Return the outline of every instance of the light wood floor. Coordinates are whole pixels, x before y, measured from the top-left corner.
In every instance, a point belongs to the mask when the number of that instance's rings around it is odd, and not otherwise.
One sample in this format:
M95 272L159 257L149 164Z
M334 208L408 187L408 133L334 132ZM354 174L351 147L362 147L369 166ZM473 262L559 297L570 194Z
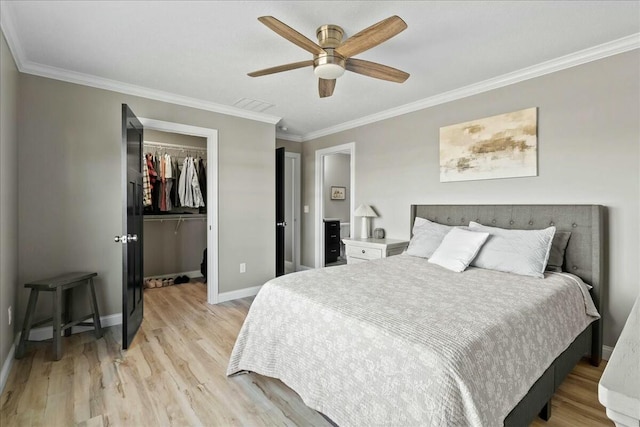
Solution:
M23 359L15 361L0 402L0 423L1 427L39 425L48 426L189 426L193 425L220 426L240 425L253 426L283 425L288 426L330 426L323 417L306 406L297 395L280 381L252 374L226 378L225 372L233 344L252 300L248 298L212 306L206 304L206 287L198 282L145 291L145 320L131 348L125 352L120 349L121 334L120 327L106 328L104 338L96 341L91 331L63 339L63 359L52 363L50 344L34 344ZM553 401L553 412L550 422L536 421L533 426L563 427L586 426L612 426L597 399L597 383L604 367L594 368L582 361L563 384Z

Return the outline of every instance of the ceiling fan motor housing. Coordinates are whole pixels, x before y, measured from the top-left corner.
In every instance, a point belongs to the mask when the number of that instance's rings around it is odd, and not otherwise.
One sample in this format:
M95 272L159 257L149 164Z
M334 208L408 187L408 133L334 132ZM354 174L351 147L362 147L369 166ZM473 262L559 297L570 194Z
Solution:
M344 35L344 30L339 26L330 24L321 26L316 30L316 34L319 42L318 44L323 48L329 48L333 49L338 47L341 43Z
M314 72L317 77L325 79L334 79L341 76L344 72L346 62L345 58L338 54L335 50L342 42L344 32L342 28L336 25L323 25L317 29L316 33L320 46L324 49L326 53L322 53L318 55L314 55Z

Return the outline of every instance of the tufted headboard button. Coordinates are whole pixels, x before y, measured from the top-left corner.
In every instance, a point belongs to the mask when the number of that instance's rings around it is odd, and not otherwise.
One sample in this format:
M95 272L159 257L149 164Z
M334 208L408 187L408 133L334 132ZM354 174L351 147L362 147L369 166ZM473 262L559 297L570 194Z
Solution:
M512 220L510 220L510 225L513 225L514 223L514 221Z
M579 269L578 268L578 267L574 265L572 268L574 271Z
M451 218L449 217L447 217L447 222L450 222L451 220Z
M531 225L533 225L533 221L530 220L528 224Z
M576 228L577 226L576 222L575 224L574 222L572 225L573 228Z
M494 219L490 222L492 222L492 224L496 224L496 220Z
M463 218L465 217L461 218L461 223L464 223L465 222L465 218Z
M550 226L554 226L555 224L552 220L549 224Z

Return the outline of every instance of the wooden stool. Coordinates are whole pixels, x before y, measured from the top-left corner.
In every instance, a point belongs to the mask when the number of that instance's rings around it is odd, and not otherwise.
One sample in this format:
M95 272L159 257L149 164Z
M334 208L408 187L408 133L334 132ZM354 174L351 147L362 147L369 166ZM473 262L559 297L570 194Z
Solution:
M54 360L61 360L61 332L64 331L65 336L71 335L71 327L78 325L85 326L93 326L97 338L102 338L102 332L99 313L93 279L98 273L74 272L47 279L25 284L25 288L31 288L27 310L20 339L15 357L19 359L23 357L26 343L29 339L31 328L52 322L53 326L53 352ZM71 319L72 294L71 289L82 285L89 285L90 293L90 301L93 312L76 320ZM32 324L38 298L40 291L45 292L54 292L53 305L53 317ZM93 323L83 322L89 318L93 318ZM65 302L63 306L63 294Z

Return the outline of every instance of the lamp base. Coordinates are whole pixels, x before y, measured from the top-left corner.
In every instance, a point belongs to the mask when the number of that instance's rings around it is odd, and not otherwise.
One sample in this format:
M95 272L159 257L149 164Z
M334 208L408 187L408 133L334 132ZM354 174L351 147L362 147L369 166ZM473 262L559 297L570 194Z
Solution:
M361 238L370 238L371 236L369 232L370 227L369 226L369 218L367 217L362 217L362 221L361 230L360 234Z

